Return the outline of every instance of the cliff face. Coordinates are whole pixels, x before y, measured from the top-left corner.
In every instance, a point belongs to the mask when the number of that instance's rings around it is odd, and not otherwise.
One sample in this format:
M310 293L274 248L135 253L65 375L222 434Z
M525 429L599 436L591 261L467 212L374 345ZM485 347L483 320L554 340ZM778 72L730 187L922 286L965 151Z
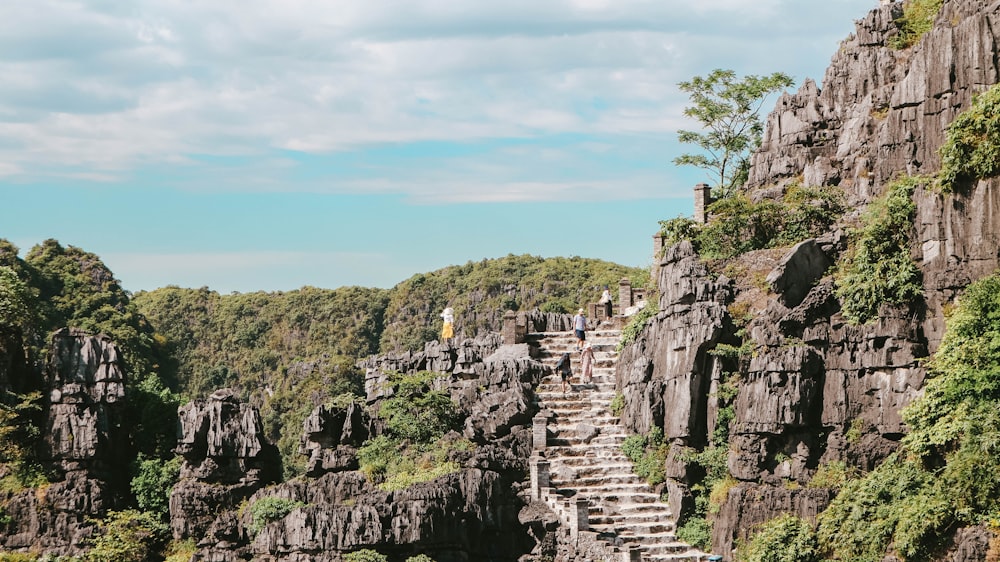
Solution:
M943 309L969 283L993 272L1000 264L1000 180L978 181L962 194L948 196L918 189L911 252L923 274L924 299L913 307L882 307L877 321L856 327L845 322L826 270L847 247L842 229L791 249L779 260L767 264L767 294L720 276L709 275L685 243L666 251L659 268L660 312L634 344L622 354L618 370L619 383L626 400L625 423L638 433L654 425L662 426L671 444L699 449L710 443L720 405L717 391L722 373L734 369L739 381L729 439L728 468L735 481L713 522L713 548L724 555L755 526L787 511L811 518L827 507L833 492L808 486L818 469L838 460L867 472L893 451L906 431L899 410L920 394L925 374L920 361L936 349L944 330ZM841 186L852 204L864 207L895 175L935 173L947 125L971 103L971 96L998 82L1000 2L973 0L946 0L932 31L910 50L891 50L885 43L895 33L900 4L884 5L857 22L857 32L843 43L826 73L823 91L808 80L797 93L783 96L769 117L764 143L754 157L749 181L755 198L778 197L788 183ZM671 454L667 488L677 513L691 505L689 487L698 474ZM738 343L736 310L748 304L753 315L742 333L751 346L732 364L710 353L720 343ZM959 533L951 560L979 560L985 548L983 532ZM744 263L767 261L763 251L742 257Z
M7 377L2 388L20 392L44 388L42 420L43 436L38 457L50 484L40 489L6 490L0 495L0 503L11 522L0 528L0 543L6 550L33 549L56 555L79 554L95 531L94 519L101 518L108 510L120 507L126 490L122 485L129 458L128 433L121 423L124 392L124 375L118 350L108 338L91 336L76 330L63 329L53 334L49 362L45 371L45 381L32 380L31 370L23 364L24 356L16 339L3 342L6 353L0 369Z

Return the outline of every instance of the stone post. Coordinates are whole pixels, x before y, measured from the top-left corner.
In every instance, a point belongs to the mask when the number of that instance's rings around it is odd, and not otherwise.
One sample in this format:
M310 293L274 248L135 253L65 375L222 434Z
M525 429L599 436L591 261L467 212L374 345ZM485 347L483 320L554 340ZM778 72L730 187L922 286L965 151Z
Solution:
M517 314L513 311L508 310L504 315L502 329L503 345L512 345L524 343L526 336L527 327L523 324L519 324Z
M625 309L633 305L631 283L628 278L622 278L619 283L619 302L620 310L619 314L623 314Z
M622 562L642 562L642 553L640 549L637 545L629 545L623 553Z
M589 531L589 501L583 498L577 498L574 500L567 500L567 514L569 517L570 534L573 539L578 539L580 531Z
M706 224L708 218L707 211L708 206L712 203L711 189L709 185L705 183L699 183L694 188L695 201L694 216L695 223Z
M550 463L542 457L536 456L532 458L530 469L531 483L531 490L532 498L536 500L541 500L542 490L551 486L550 473Z
M533 449L537 451L545 450L547 445L547 417L541 414L539 414L533 417L532 436Z

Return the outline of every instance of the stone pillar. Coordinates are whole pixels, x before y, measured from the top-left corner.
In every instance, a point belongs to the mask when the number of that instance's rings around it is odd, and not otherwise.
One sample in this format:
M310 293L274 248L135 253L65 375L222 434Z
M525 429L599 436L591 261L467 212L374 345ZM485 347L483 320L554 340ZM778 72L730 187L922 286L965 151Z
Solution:
M636 545L629 545L622 555L622 562L642 562L642 554L640 548Z
M694 221L700 224L705 224L708 218L707 211L708 206L712 203L711 189L709 185L705 183L699 183L694 188L695 203L694 208Z
M580 532L589 530L589 501L583 498L574 498L576 499L566 501L567 506L566 511L569 518L570 535L573 539L577 539Z
M550 476L550 463L542 457L536 456L532 458L530 466L531 486L531 490L532 498L536 500L540 500L542 490L550 487L551 483Z
M532 436L533 449L537 451L545 450L547 443L547 417L541 414L537 414L533 419Z
M620 310L619 314L623 314L625 309L633 305L631 283L628 278L622 278L619 283L619 302Z
M517 342L517 316L514 311L508 310L504 315L503 320L502 331L503 345L513 345L524 342Z

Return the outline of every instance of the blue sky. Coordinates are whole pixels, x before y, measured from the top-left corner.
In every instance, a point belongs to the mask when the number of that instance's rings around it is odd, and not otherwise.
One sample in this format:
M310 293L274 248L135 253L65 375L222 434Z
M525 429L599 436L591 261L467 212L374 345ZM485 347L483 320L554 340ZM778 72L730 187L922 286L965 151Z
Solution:
M692 212L691 186L706 177L697 170L676 168L671 160L691 148L677 144L676 129L694 127L681 114L687 100L676 83L718 68L732 68L742 75L786 71L800 84L807 76L820 81L831 56L875 0L699 0L508 0L501 2L442 0L183 0L89 1L13 0L0 5L0 235L26 251L47 237L97 253L131 292L169 285L241 292L352 285L389 287L416 273L509 253L600 258L632 266L649 266L657 221Z

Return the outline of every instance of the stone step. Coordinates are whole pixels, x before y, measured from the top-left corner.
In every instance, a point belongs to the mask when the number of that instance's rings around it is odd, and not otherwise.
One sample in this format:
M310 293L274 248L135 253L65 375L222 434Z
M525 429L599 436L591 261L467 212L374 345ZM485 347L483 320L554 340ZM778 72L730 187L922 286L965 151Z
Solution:
M640 550L643 562L699 560L704 554L677 540L673 515L651 486L633 472L633 466L621 450L621 445L630 433L609 410L616 393L617 346L620 339L620 330L597 330L587 332L587 338L595 352L593 379L585 383L580 378L577 343L571 332L529 334L528 342L537 348L536 357L552 369L563 353L570 352L574 376L567 382L565 394L561 378L555 373L545 377L536 389L535 400L538 407L550 415L544 456L549 461L550 487L541 492L544 501L566 523L575 512L575 498L587 499L590 529L613 544L632 545ZM581 425L596 428L596 432L580 429Z

